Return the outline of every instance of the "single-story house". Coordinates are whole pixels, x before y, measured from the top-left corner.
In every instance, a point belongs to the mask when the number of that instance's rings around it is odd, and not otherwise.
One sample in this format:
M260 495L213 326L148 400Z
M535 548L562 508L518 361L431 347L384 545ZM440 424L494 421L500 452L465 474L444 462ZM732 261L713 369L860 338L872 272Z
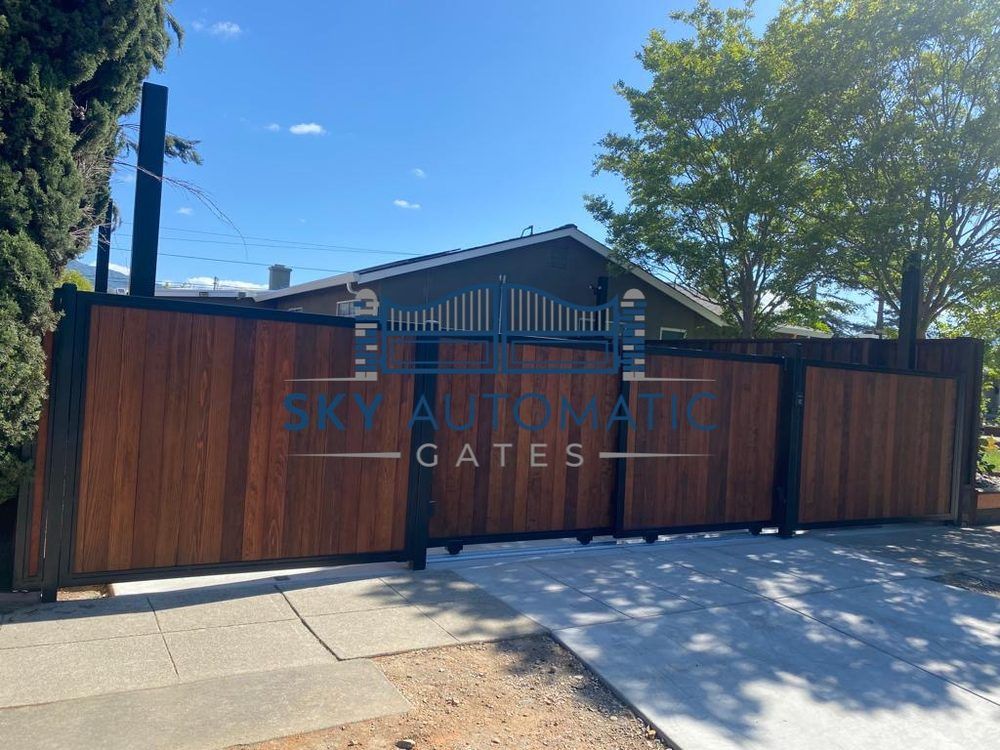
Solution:
M396 305L429 304L467 287L504 281L508 283L534 287L578 306L600 304L634 288L642 292L646 300L646 330L648 339L715 338L732 336L736 333L723 322L720 306L636 267L616 271L609 264L611 249L570 224L555 229L484 245L419 256L255 294L256 304L279 309L349 316L354 314L357 291L368 289L382 302L389 301ZM794 326L782 326L777 333L791 337L829 337L827 333Z

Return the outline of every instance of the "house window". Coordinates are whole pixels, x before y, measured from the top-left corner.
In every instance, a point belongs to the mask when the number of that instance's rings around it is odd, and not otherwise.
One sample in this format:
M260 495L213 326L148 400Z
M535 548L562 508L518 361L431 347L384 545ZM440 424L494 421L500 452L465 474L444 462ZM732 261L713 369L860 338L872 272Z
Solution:
M355 317L357 307L356 304L356 300L352 299L351 300L339 301L336 305L336 315L346 317Z
M666 327L660 327L660 340L671 340L686 339L686 329L682 329Z

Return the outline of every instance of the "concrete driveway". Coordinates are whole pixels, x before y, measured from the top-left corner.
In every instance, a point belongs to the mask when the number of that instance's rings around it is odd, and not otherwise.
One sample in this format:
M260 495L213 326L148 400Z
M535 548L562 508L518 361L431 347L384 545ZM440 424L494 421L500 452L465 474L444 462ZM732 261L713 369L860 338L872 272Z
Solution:
M513 545L490 554L435 555L427 571L412 573L394 565L256 574L121 585L112 599L27 606L0 616L0 747L37 748L96 747L206 750L305 731L407 710L409 704L369 658L379 654L517 637L546 630L583 660L677 747L687 750L734 748L858 748L884 750L994 747L1000 716L1000 599L933 580L935 576L988 589L1000 568L1000 535L994 530L898 528L817 534L792 540L731 534L705 540L567 546L564 542Z
M948 573L953 581L969 575L983 583L1000 570L1000 534L993 530L960 530L943 527L894 528L817 534L792 540L738 536L718 541L615 546L604 551L449 563L456 572L545 626L675 745L686 750L722 750L726 748L857 748L886 750L995 748L1000 713L1000 599L929 579Z

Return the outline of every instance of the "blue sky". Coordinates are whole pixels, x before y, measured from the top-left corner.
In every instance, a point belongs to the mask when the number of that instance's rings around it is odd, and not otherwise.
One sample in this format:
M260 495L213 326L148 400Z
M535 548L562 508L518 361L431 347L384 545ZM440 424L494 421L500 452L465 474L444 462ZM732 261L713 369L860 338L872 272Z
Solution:
M266 283L266 264L281 262L294 267L293 283L420 253L477 245L514 236L531 223L538 231L571 222L602 240L603 232L583 208L583 193L606 193L621 201L624 192L612 176L591 176L597 141L609 130L630 130L627 106L611 89L618 78L640 86L647 79L634 56L652 27L666 28L673 37L683 31L667 17L672 10L692 8L695 0L561 0L485 2L462 0L376 0L288 2L283 4L176 0L172 10L188 32L183 47L171 53L165 71L150 78L169 87L168 130L201 140L202 167L167 163L167 176L199 185L246 238L249 248L197 198L171 186L164 186L158 280L194 279ZM127 169L115 177L114 192L125 222L113 241L112 263L128 266L134 181ZM761 24L775 11L776 0L757 4ZM243 263L175 258L168 254L197 256ZM93 250L82 259L94 263Z

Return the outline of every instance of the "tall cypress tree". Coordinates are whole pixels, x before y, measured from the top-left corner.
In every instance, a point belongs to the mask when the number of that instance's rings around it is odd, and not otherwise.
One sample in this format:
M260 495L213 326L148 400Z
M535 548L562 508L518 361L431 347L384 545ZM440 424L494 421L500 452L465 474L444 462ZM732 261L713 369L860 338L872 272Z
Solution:
M86 248L92 231L110 201L109 178L116 155L128 144L119 126L120 118L137 107L142 82L153 69L162 69L173 36L180 40L181 30L168 11L168 0L6 0L0 13L0 502L12 495L23 468L17 454L21 445L32 437L45 393L41 336L56 323L50 306L54 283L67 262Z

